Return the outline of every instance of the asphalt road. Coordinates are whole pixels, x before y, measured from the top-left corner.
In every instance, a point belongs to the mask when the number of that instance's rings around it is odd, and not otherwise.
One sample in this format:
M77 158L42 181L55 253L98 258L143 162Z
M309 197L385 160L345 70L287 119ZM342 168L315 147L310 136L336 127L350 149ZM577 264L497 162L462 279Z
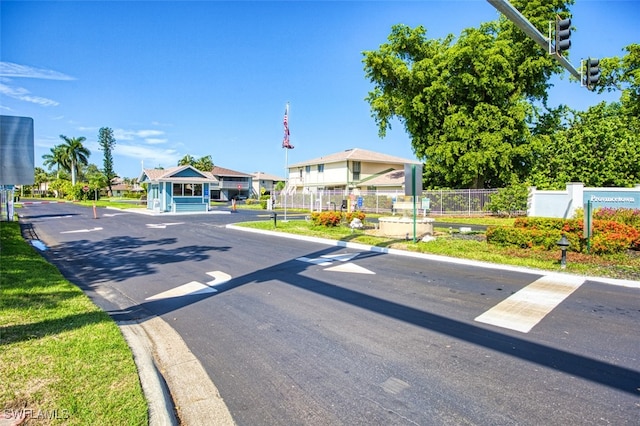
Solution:
M44 254L117 319L139 319L158 314L176 330L209 373L238 425L471 424L494 425L587 424L637 425L640 414L640 288L609 285L596 279L587 279L527 332L479 322L476 318L539 280L543 275L367 251L228 229L228 223L247 220L270 220L268 215L242 211L234 214L176 216L150 216L99 209L99 219L93 219L91 209L69 204L27 205L18 213L50 247Z

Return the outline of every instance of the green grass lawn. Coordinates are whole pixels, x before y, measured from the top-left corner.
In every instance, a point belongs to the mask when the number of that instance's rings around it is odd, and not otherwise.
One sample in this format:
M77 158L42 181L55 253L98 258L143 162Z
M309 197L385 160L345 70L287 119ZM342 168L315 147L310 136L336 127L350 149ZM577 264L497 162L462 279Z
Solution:
M148 425L147 404L143 395L132 354L118 327L106 313L93 304L79 288L65 280L56 268L50 264L22 239L18 222L0 222L0 378L0 414L12 416L21 412L31 413L36 424L95 425Z
M487 218L462 218L442 217L435 221L436 240L427 242L388 238L380 235L373 229L352 230L345 225L334 227L315 226L310 222L302 220L278 221L275 228L273 221L241 223L240 226L353 242L374 246L447 256L558 272L562 271L560 264L561 253L559 249L555 251L545 251L498 246L486 243L483 233L463 234L455 231L450 233L447 228L438 228L438 222L450 222L483 225L512 225L515 219ZM640 280L640 253L632 252L614 255L600 256L568 252L565 272L594 276L623 279Z

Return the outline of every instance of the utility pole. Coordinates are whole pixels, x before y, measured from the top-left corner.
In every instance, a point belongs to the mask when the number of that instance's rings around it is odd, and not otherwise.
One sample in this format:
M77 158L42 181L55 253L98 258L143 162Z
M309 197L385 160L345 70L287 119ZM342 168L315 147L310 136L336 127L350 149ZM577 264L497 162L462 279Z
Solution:
M543 34L537 29L515 8L506 0L487 0L489 3L502 13L518 27L523 31L546 51L549 47L550 39L545 38ZM582 81L582 76L580 72L574 68L568 60L559 54L554 55L561 65L580 81Z

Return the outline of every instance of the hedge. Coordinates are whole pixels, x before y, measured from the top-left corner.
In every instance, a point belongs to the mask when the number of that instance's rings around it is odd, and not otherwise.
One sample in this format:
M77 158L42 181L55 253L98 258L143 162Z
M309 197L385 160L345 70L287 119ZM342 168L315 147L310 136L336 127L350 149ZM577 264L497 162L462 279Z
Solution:
M569 251L586 253L587 249L587 240L583 236L583 219L528 218L517 218L513 227L488 227L486 236L489 243L506 246L515 246L526 248L548 250L557 249L557 243L564 234L570 243ZM596 254L619 253L629 249L640 250L640 229L617 221L594 219L590 244L590 252Z

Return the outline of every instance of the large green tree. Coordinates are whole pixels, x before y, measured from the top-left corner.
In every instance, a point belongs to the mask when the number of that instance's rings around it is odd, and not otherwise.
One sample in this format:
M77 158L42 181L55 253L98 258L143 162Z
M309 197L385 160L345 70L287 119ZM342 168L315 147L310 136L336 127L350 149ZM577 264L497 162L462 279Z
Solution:
M567 182L579 181L588 186L631 186L640 182L640 45L633 44L625 48L627 54L622 57L604 58L601 62L602 76L596 88L599 92L614 90L620 93L620 101L609 103L603 102L583 112L571 110L565 107L549 112L539 121L533 144L535 161L533 165L530 180L532 184L542 189L563 189Z
M100 148L103 152L103 168L102 173L106 179L106 183L108 187L109 195L112 196L112 181L117 175L114 170L113 157L112 152L116 144L116 141L113 135L113 130L108 127L103 127L99 129L98 142Z
M404 25L394 25L387 42L377 50L364 52L365 74L375 86L367 98L382 138L395 118L399 119L410 136L413 149L417 157L425 162L424 175L426 187L499 187L525 179L531 166L530 125L535 116L531 101L546 103L549 76L561 71L559 64L543 49L505 18L463 31L457 39L452 35L439 39L428 39L424 27L410 28ZM550 18L559 13L567 16L569 1L513 1L512 3L538 28L546 28Z
M624 113L636 118L640 118L640 44L631 44L624 49L627 53L622 57L605 58L601 61L602 75L596 89L601 93L604 91L617 91L621 92L621 96L620 101L623 107Z
M608 103L603 102L583 112L574 112L566 129L557 132L550 136L548 142L540 146L539 155L540 160L535 163L531 176L531 183L542 189L563 189L567 182L581 182L590 187L625 187L640 182L640 137L638 137L637 126L622 112L623 108L620 103Z
M64 142L61 146L71 172L72 181L72 185L76 185L76 178L78 171L79 165L88 165L88 158L91 153L82 143L87 139L84 137L78 137L70 138L61 134L60 137Z

